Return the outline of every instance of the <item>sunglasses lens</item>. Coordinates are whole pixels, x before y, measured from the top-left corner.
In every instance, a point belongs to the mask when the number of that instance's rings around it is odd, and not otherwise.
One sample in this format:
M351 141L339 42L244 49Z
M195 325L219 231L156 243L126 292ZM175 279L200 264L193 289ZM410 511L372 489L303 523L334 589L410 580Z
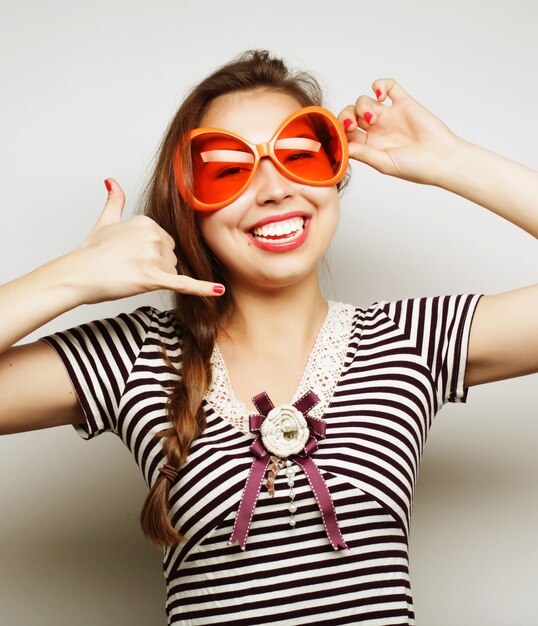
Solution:
M246 183L252 171L255 159L251 149L241 141L228 136L215 133L207 133L194 138L191 142L191 150L193 169L193 196L205 204L214 204L225 201L234 196Z
M296 118L283 128L277 138L275 145L275 155L284 168L293 174L311 182L319 182L328 181L333 178L342 165L343 153L341 140L331 119L319 113L307 113Z

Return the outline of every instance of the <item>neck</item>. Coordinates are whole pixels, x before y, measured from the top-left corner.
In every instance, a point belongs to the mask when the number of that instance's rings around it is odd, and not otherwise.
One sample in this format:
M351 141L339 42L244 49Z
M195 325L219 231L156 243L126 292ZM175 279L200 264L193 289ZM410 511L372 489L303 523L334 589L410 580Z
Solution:
M316 271L309 279L297 285L276 290L258 290L242 286L234 287L234 311L230 319L223 325L219 334L218 343L246 348L268 356L281 356L310 348L327 315L328 305L321 293Z

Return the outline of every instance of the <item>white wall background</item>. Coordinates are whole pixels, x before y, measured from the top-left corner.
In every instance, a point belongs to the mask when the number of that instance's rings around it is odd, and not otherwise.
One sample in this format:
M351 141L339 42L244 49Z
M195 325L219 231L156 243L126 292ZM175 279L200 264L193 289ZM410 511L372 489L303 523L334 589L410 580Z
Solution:
M327 91L328 105L336 113L363 93L372 97L371 84L377 77L392 77L463 138L533 167L538 167L536 3L530 0L428 2L275 0L261 4L246 0L208 1L95 0L91 3L28 0L17 3L2 0L0 7L0 65L2 92L0 103L0 283L7 282L82 244L97 218L107 195L102 180L109 175L119 180L127 195L126 219L133 208L161 136L187 88L240 51L249 48L268 48L293 64L315 72ZM144 541L137 519L147 490L135 464L119 440L109 434L85 443L69 426L3 437L0 441L0 623L12 626L164 625L165 592L159 552ZM425 453L415 504L411 549L411 570L418 626L525 626L538 624L537 570L538 464L537 376L530 376L471 388L467 405L446 405L437 419ZM341 225L330 254L333 282L329 296L366 307L375 300L466 292L499 293L538 281L538 242L524 231L484 209L446 191L386 177L363 164L355 163L351 187L344 196ZM155 293L137 298L76 308L23 339L23 344L60 329L150 304L166 309L165 293Z

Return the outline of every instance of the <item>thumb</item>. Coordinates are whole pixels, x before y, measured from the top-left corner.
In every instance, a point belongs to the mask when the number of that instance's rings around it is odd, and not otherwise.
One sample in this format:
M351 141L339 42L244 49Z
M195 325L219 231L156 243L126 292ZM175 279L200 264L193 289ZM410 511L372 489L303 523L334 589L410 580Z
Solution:
M108 192L107 200L94 229L119 222L125 206L125 195L118 182L111 178L106 178L105 182Z
M349 158L365 163L378 171L385 174L391 174L394 166L390 157L385 151L376 149L364 143L350 142L348 145Z

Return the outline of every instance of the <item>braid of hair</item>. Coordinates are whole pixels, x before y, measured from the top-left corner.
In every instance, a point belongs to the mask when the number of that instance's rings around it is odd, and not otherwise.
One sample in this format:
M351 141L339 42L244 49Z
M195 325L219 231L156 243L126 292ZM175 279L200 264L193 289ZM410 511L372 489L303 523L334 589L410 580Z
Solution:
M172 424L170 428L160 431L156 436L163 439L163 452L169 465L179 470L186 461L192 441L202 433L205 427L205 414L202 402L211 380L210 359L216 339L217 322L207 302L195 304L195 298L191 298L188 306L183 307L184 318L180 321L181 337L181 368L176 367L161 343L163 357L167 365L180 379L172 389L167 401L166 410ZM182 539L173 526L169 516L169 494L171 482L162 474L157 479L146 499L141 514L141 523L145 534L152 544L161 547L178 543Z

